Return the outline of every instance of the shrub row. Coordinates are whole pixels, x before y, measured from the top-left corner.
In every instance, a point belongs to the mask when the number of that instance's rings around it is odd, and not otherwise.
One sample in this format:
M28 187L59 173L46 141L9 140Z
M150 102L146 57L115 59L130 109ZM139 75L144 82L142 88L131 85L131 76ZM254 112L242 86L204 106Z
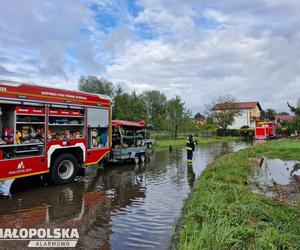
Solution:
M250 128L243 128L239 129L228 129L226 130L222 129L218 129L217 132L217 136L229 136L238 137L242 136L243 137L250 138L254 137L255 132L254 129Z

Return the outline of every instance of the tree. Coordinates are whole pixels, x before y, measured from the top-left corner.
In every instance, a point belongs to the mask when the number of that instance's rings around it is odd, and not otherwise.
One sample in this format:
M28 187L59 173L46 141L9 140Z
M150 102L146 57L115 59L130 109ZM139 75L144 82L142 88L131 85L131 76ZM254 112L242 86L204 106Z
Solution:
M116 89L115 93L113 111L113 119L118 119L136 121L146 120L146 115L145 106L143 101L141 97L136 94L135 92L129 93L125 93L119 85Z
M213 119L215 124L219 125L225 132L227 130L228 126L232 125L234 121L236 116L240 115L240 111L236 102L235 98L231 96L219 96L213 103L210 107L210 109L212 112Z
M179 127L180 131L184 132L185 133L194 134L198 134L198 130L199 130L195 120L192 115L191 111L186 109L184 106L184 110L182 120Z
M125 93L123 89L119 86L116 89L113 104L113 119L128 119L130 115L130 109L129 111L130 103L130 97L128 93Z
M205 116L203 115L199 112L197 112L194 117L195 120L205 120Z
M288 135L290 135L296 132L294 131L297 131L297 124L296 119L291 121L285 120L280 122L282 130Z
M145 91L141 94L141 98L144 103L145 110L148 123L152 123L157 129L161 129L165 128L166 124L166 117L167 99L165 95L159 91L157 90L151 90L149 91Z
M146 108L142 98L139 94L138 96L134 90L131 94L130 99L130 105L131 117L130 115L131 120L136 121L146 121L147 119Z
M264 120L267 119L267 115L265 110L261 110L260 114L260 118Z
M266 109L265 114L265 118L269 120L269 121L273 121L275 120L276 112L275 110L270 108L271 109Z
M79 89L82 91L91 93L104 94L112 97L113 103L113 119L120 119L138 121L147 119L146 115L145 106L143 102L141 97L134 92L130 93L125 93L123 89L119 86L115 87L113 83L107 80L102 78L100 79L95 76L81 76L79 82Z
M292 113L293 113L297 116L300 116L300 107L296 107L292 106L288 103L287 103Z
M93 93L104 94L111 96L113 100L113 119L117 119L137 121L143 120L147 123L153 124L156 129L168 129L172 131L174 137L176 138L179 130L184 131L193 131L195 122L191 117L191 113L185 109L184 105L179 96L177 96L168 101L165 95L157 90L148 90L139 95L134 91L131 93L126 93L120 86L116 86L111 82L102 78L100 79L95 76L80 76L79 87L81 91Z
M287 103L292 113L294 113L296 116L295 122L295 126L298 136L300 132L300 105L298 108L298 106L296 107L292 106L288 103Z
M94 93L107 95L113 98L113 97L115 93L115 88L112 82L109 81L103 78L100 78L100 79L95 76L90 75L88 76L81 76L79 82L79 90L82 91L90 93Z
M168 120L170 125L169 127L172 132L172 137L176 139L177 138L179 129L187 115L185 112L184 103L179 96L175 96L175 97L169 100L168 103L167 107L168 115Z

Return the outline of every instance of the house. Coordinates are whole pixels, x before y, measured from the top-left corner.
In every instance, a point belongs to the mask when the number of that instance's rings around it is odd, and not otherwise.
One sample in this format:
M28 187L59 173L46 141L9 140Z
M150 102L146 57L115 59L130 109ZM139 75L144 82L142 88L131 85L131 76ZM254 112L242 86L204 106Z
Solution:
M230 105L232 108L240 111L238 115L236 115L235 120L232 125L227 128L234 129L238 129L242 127L243 126L247 126L251 128L255 128L256 124L256 121L260 120L260 117L262 109L258 101L254 102L239 102L231 103ZM225 110L229 107L228 104L219 103L219 104L214 105L212 109L215 112L221 112Z
M201 126L207 123L205 116L198 112L194 117L195 124L198 126Z
M277 114L275 117L275 122L279 123L283 121L291 121L295 119L296 117L295 115L291 115Z

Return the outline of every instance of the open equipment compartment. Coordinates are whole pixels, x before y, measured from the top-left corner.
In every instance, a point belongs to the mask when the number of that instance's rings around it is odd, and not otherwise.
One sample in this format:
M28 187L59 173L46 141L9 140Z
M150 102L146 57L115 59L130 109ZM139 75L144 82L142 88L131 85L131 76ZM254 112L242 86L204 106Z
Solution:
M0 112L0 129L1 133L0 144L0 160L18 158L30 156L35 156L44 154L45 142L45 107L41 105L39 106L31 106L19 104L18 105L10 104L0 104L1 111Z
M87 109L88 115L88 122L87 120L88 128L88 148L91 149L101 148L105 148L109 147L109 136L110 130L109 132L110 116L110 111L109 109L97 108L89 108Z
M47 137L48 141L55 140L81 139L86 138L86 122L85 109L79 109L69 108L71 109L63 108L49 108L49 118L48 127L49 125Z

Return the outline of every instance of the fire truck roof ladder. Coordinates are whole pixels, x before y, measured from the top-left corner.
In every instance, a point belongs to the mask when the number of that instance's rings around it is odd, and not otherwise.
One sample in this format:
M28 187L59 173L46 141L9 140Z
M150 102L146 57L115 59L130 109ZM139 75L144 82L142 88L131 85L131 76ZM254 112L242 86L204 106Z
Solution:
M4 80L0 80L0 84L2 85L16 87L22 86L20 85L23 83L17 82Z

